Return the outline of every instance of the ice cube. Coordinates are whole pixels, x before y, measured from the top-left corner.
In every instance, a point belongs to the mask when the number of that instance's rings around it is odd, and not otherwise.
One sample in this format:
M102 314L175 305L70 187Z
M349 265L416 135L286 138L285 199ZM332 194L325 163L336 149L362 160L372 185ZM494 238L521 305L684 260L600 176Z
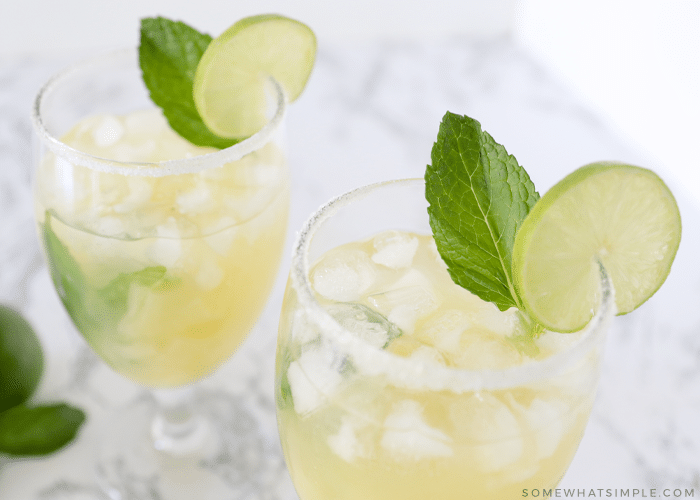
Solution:
M303 309L296 310L292 321L291 332L293 341L300 344L304 344L316 340L319 336L319 331L317 325L308 319L307 314Z
M291 362L287 372L287 377L292 395L295 411L301 415L308 415L328 401L341 383L343 378L342 373L342 361L339 361L337 355L330 348L320 345L312 345L303 351L299 358Z
M504 337L512 335L520 325L520 320L518 314L518 309L512 308L505 311L501 311L492 303L479 300L478 305L471 314L470 318L473 324L488 330L500 336Z
M165 223L156 227L156 232L157 236L147 252L149 259L158 264L168 267L172 267L180 258L182 254L182 242L175 218L171 217Z
M470 327L472 323L468 315L463 311L456 309L450 309L428 320L423 326L419 332L416 332L416 337L426 344L433 345L441 351L452 352L456 352L459 348L462 333Z
M131 212L136 210L150 200L153 187L152 180L137 176L131 176L127 178L128 193L119 204L114 205L114 211L118 213L124 213Z
M385 347L390 340L402 334L401 330L394 324L381 314L362 304L356 303L338 303L328 306L326 309L342 327L348 330L373 346L379 348Z
M478 468L484 472L495 472L512 465L518 461L523 454L524 447L522 438L518 437L489 443L476 445L474 449L478 457L477 463Z
M112 236L110 237L118 236L124 234L125 228L124 223L121 218L112 216L105 216L98 219L97 224L96 231L99 235L104 236Z
M502 369L521 364L523 357L516 347L501 337L487 330L476 328L470 328L461 334L458 350L452 351L443 351L452 365L464 369L476 370L487 369Z
M331 300L346 302L353 302L359 300L364 292L374 285L376 277L376 268L366 253L360 250L351 250L328 253L312 270L312 280L315 291L321 295Z
M535 434L536 455L538 459L542 459L547 458L553 455L557 449L566 430L565 424L565 420L570 413L567 404L562 401L534 398L528 407L522 410L525 421L531 428Z
M343 416L340 427L337 433L329 436L327 441L330 448L340 457L344 460L351 463L357 458L364 458L370 455L370 451L367 445L358 438L357 433L371 424L363 420L349 416Z
M453 455L452 440L448 435L438 429L431 427L424 421L422 408L420 404L413 400L402 400L394 406L393 411L386 418L384 422L384 431L380 444L390 455L394 460L416 460L439 457L448 457Z
M413 332L416 322L436 310L441 304L430 281L419 270L411 269L401 278L391 285L389 290L371 295L368 300L376 309L387 315L388 319L400 327L403 331Z
M143 348L147 355L155 355L159 342L166 343L169 336L159 337L151 325L161 319L164 311L168 311L167 304L168 297L158 293L154 293L150 287L141 285L135 282L131 282L128 289L126 313L122 317L117 326L114 342L123 345L123 352L129 345L133 349L139 349Z
M262 186L270 186L279 181L283 174L283 169L280 168L279 164L265 164L259 163L250 169L251 177L249 180L249 185Z
M212 210L214 204L214 200L210 189L206 182L201 180L196 183L194 188L177 196L176 201L180 213L191 215L201 214Z
M124 127L116 117L109 115L107 115L102 118L93 131L93 139L96 145L100 147L105 147L113 145L121 139L124 133Z
M446 270L447 266L441 256L436 245L435 241L431 238L427 245L427 248L431 256L432 255L439 267Z
M156 132L162 131L168 127L167 122L160 108L154 107L154 108L132 112L125 116L124 124L128 134L134 137L145 137L153 135Z
M223 217L215 223L207 227L204 231L206 235L205 240L210 247L220 255L224 256L227 255L230 250L236 235L237 230L235 227L236 221L230 217Z
M374 262L393 269L397 269L409 267L412 263L419 244L418 238L396 231L387 231L376 236L373 243L376 251L371 257Z
M450 406L450 417L454 425L467 443L471 440L476 458L475 464L484 472L496 471L515 463L523 456L524 446L521 428L515 416L507 405L490 393L476 393L459 399Z
M205 259L202 263L195 277L196 282L203 290L211 290L217 287L222 281L224 276L224 272L214 259Z

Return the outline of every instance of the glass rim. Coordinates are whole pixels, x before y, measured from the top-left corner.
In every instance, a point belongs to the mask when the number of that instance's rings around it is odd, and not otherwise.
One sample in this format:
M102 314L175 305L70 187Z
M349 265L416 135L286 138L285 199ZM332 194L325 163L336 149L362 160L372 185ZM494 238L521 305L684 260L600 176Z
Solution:
M450 390L454 392L507 389L540 381L560 375L583 358L597 342L604 339L608 324L616 312L615 291L604 267L600 263L600 303L597 311L587 325L580 331L580 337L565 349L541 360L534 360L508 368L475 370L444 366L436 363L427 364L421 360L406 358L371 345L340 325L315 298L309 278L310 264L308 258L309 249L316 230L342 208L385 187L424 184L422 177L378 182L354 189L331 199L310 216L298 234L293 247L290 276L291 284L297 293L299 305L319 327L322 337L327 337L344 348L358 366L361 373L384 376L394 385L413 389Z
M105 65L111 62L116 64L126 62L138 55L136 48L127 48L96 56L75 63L54 74L40 89L33 102L31 116L35 132L39 138L52 152L74 163L98 171L123 175L159 177L163 176L195 173L236 161L259 149L270 141L274 134L280 127L286 114L287 97L282 85L272 77L267 77L272 87L275 104L274 114L264 126L254 134L227 148L188 158L155 162L129 162L108 159L82 152L69 146L49 132L42 117L42 107L45 99L55 88L73 75L90 66Z

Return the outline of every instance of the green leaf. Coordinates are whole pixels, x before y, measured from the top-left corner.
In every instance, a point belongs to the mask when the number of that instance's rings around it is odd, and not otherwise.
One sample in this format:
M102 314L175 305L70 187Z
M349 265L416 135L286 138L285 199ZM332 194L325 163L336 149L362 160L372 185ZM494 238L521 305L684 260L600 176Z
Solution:
M85 414L79 409L62 403L57 405L35 407L31 408L24 405L19 405L0 413L0 453L20 456L29 455L45 455L60 449L74 438L85 419Z
M43 355L40 343L30 324L17 312L5 306L0 306L0 412L25 402L34 392L40 380L43 370Z
M511 266L512 250L516 233L527 214L539 197L528 175L512 156L486 132L482 131L480 123L473 119L448 112L444 117L431 155L432 165L427 166L425 177L430 222L437 247L454 282L488 302L493 302L501 311L513 307L522 308L513 283Z
M143 80L150 93L151 100L162 109L173 130L195 145L222 148L229 147L239 140L221 138L210 131L205 125L196 109L193 96L193 81L198 63L212 38L181 22L172 21L162 17L142 18L139 52L139 59Z
M279 376L279 381L275 384L276 390L276 401L277 407L281 410L293 406L293 399L291 389L287 375L287 370L289 366L289 361L284 366L284 368Z
M166 270L165 266L152 266L130 273L122 273L110 282L106 287L99 291L99 295L104 302L112 311L113 315L120 318L126 313L128 302L129 289L133 283L149 287L159 282L165 278Z
M90 308L86 307L85 295L89 289L86 279L79 265L68 249L56 235L51 226L53 218L52 212L47 210L45 214L45 221L42 228L42 237L47 256L48 265L51 277L60 299L79 330L83 333L94 329L99 325L99 321L90 315Z
M167 277L165 266L150 266L134 272L120 274L101 289L97 289L90 285L79 264L73 257L68 249L53 231L52 226L53 215L51 211L46 211L42 232L43 239L46 250L50 272L54 285L63 304L78 329L89 342L92 332L108 330L115 327L127 311L129 294L132 283L160 290L168 290L180 283L177 278Z

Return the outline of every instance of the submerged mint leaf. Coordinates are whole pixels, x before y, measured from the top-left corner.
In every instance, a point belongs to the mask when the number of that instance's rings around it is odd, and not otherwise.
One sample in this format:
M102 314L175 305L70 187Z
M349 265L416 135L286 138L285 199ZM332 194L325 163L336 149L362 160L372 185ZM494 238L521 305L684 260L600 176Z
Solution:
M179 279L168 276L164 266L150 266L133 272L120 274L112 280L103 288L97 289L89 283L80 265L75 259L68 248L56 234L52 226L55 218L51 211L46 211L44 224L42 226L42 235L50 272L54 285L66 310L82 335L90 342L94 332L104 331L115 328L127 311L129 296L132 285L138 285L165 292L172 289L180 283Z
M56 451L74 439L79 429L85 420L84 411L62 403L56 405L33 407L19 405L0 413L0 453L4 453L17 456L36 455L45 455Z
M120 318L127 312L130 287L134 284L159 290L168 290L177 285L178 280L167 276L167 269L163 266L150 266L143 269L129 273L121 273L115 278L104 288L100 290L97 295L108 306L110 315L116 318Z
M219 137L207 128L196 109L193 96L193 81L197 66L212 37L178 21L172 21L162 17L141 19L139 61L144 82L149 91L152 101L161 108L171 127L180 135L195 145L222 148L235 144L238 140Z
M115 311L115 315L120 317L126 312L128 301L129 290L133 283L145 286L151 286L164 278L166 271L165 266L152 266L130 273L121 273L115 278L104 288L99 291L99 295L110 308Z
M84 275L78 263L73 257L70 251L57 236L52 228L52 221L54 217L51 211L46 210L45 215L45 220L41 230L44 247L46 251L49 271L56 290L64 306L78 329L82 332L91 331L97 327L99 321L92 317L85 303L85 295L89 288Z
M486 301L494 303L501 310L516 307L523 309L514 286L511 267L512 251L516 233L528 213L539 197L527 173L507 151L482 129L479 122L468 117L446 112L431 154L432 165L427 166L425 177L429 216L435 242L454 282Z

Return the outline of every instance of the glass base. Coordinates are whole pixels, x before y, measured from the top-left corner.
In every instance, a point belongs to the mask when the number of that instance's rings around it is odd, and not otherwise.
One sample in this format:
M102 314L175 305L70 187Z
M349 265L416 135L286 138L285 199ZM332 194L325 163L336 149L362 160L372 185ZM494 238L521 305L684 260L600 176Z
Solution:
M284 482L286 471L281 454L271 447L260 434L256 420L235 397L228 394L208 393L199 395L190 403L197 413L183 422L165 421L154 397L146 397L115 413L105 427L97 454L97 475L100 485L111 500L152 500L278 498L274 491Z

